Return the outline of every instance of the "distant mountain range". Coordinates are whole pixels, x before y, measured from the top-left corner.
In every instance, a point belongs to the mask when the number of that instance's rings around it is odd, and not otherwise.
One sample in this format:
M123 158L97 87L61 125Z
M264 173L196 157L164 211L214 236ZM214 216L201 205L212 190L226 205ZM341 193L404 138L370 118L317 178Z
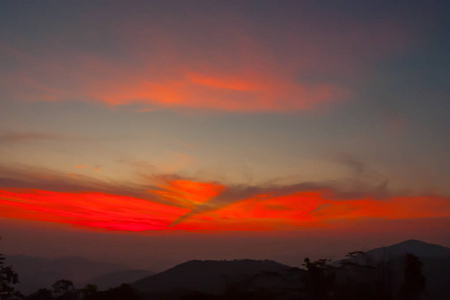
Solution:
M131 283L155 274L153 272L146 270L123 269L125 270L118 270L109 272L92 278L84 282L83 287L87 284L93 284L97 286L100 290L104 290L115 287L119 286L123 283Z
M89 260L79 257L65 257L51 260L42 258L22 255L6 256L5 264L14 266L12 267L19 275L20 282L18 286L18 290L25 294L29 294L41 288L50 288L53 283L61 279L67 279L72 280L77 288L81 288L87 283L92 283L97 284L100 289L104 289L120 285L122 283L127 283L135 281L145 276L152 274L152 272L144 270L134 270L120 264L102 263Z

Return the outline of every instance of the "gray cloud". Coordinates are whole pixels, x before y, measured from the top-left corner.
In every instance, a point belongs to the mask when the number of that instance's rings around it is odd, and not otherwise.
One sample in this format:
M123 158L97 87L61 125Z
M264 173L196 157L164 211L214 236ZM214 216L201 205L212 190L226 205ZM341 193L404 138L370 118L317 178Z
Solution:
M71 140L76 138L74 137L70 137L65 135L52 133L34 132L27 132L7 131L2 131L0 134L0 142L17 142L40 141L58 141Z

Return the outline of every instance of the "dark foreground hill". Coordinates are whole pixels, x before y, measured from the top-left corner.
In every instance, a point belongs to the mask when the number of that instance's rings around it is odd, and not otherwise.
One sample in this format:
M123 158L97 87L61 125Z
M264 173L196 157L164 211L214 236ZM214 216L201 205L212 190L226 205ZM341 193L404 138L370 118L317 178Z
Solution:
M135 270L125 269L121 270L113 271L93 277L88 280L84 282L83 287L87 284L93 284L97 286L99 290L105 290L111 288L117 287L124 283L128 284L149 276L154 275L154 273L150 271L146 270Z
M164 272L137 281L131 285L135 289L141 292L150 293L158 293L180 291L194 291L217 294L224 291L227 285L241 281L263 271L281 272L291 267L269 260L248 260L216 261L207 261L193 260L176 266Z

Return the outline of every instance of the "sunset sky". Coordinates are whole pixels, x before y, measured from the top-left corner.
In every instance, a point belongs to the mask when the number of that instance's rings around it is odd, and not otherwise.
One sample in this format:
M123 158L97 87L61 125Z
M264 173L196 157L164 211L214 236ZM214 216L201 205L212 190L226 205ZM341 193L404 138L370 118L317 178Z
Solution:
M109 248L120 248L116 256L137 247L141 258L147 246L159 245L155 256L169 253L178 259L204 255L208 257L292 255L287 248L296 251L305 240L311 249L329 245L344 250L400 240L418 238L450 246L450 54L450 7L447 1L166 1L1 1L0 6L0 221L1 248L6 252L62 256L66 254L93 256ZM89 248L85 242L105 239ZM181 255L172 248L189 248ZM265 252L257 251L263 243Z

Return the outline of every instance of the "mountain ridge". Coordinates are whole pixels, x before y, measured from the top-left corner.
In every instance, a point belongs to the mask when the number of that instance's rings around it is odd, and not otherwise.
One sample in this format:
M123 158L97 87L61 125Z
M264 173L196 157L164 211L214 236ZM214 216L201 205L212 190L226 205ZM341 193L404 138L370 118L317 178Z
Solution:
M143 292L160 292L172 290L181 290L186 289L209 293L220 293L226 286L230 282L239 280L258 273L262 271L281 271L292 267L281 264L271 260L258 260L244 259L242 260L224 260L220 261L212 260L191 260L173 267L163 272L139 280L131 284L132 287Z

